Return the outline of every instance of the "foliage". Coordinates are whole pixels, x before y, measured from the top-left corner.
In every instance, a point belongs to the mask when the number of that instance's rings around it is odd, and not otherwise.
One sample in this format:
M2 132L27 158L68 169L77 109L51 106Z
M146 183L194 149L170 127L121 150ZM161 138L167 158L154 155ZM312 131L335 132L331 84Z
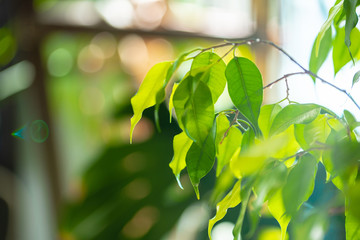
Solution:
M263 90L281 81L287 81L291 76L303 74L311 76L314 81L320 81L344 93L360 110L359 106L349 93L317 75L318 71L332 49L335 74L349 62L355 62L360 56L360 32L356 27L358 19L356 9L360 2L355 0L338 0L330 10L328 18L322 27L314 43L311 56L309 70L302 66L280 47L269 41L258 39L247 39L232 43L228 42L208 48L192 51L184 54L176 61L156 64L149 72L136 95L132 99L134 114L131 131L132 132L144 109L160 103L165 99L156 97L165 89L178 66L184 62L192 60L192 65L184 78L175 84L170 95L169 111L175 110L177 120L182 132L174 137L174 157L170 164L180 186L180 172L186 168L191 182L198 198L200 198L199 184L215 165L217 181L230 173L233 177L233 183L223 188L219 195L219 189L214 190L217 195L226 196L216 204L216 215L209 222L208 232L210 239L212 227L225 216L227 210L241 204L241 210L233 231L234 239L243 239L242 227L246 211L248 211L253 225L247 236L251 236L255 230L264 206L267 206L268 210L278 222L281 228L281 239L286 239L288 226L292 219L299 219L300 209L313 193L316 176L319 166L325 167L328 184L333 183L345 197L345 226L347 239L360 239L360 213L358 205L360 198L360 181L357 175L360 157L360 146L355 129L360 124L347 109L341 117L326 108L313 103L303 104L290 102L288 93L285 99L290 103L284 107L278 103L263 106ZM256 65L249 59L237 56L236 49L247 44L264 44L274 47L300 67L302 71L287 74L264 87L262 76ZM329 199L324 206L302 219L304 230L295 234L313 239L310 235L319 225L323 231L317 232L322 237L326 228L326 215L336 207ZM224 90L226 83L234 108L215 112L214 105ZM229 48L224 56L218 56L213 50L217 48ZM226 63L223 59L232 52L234 57ZM352 80L353 85L359 81L359 71ZM320 220L321 224L309 224Z

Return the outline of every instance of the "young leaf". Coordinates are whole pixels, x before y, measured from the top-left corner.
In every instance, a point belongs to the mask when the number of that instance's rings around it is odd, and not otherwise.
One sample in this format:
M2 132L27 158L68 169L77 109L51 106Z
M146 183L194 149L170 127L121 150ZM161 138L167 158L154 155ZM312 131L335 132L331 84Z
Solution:
M280 226L281 230L281 240L285 240L286 236L287 228L291 219L291 217L285 214L285 210L282 193L282 188L279 189L279 190L272 195L269 199L268 204L268 208L273 217L276 219Z
M161 88L165 80L167 73L168 69L171 67L172 63L170 62L163 62L157 64L150 69L142 83L136 95L131 98L131 103L134 113L133 117L131 118L130 141L132 143L132 137L134 129L136 125L140 120L145 109L155 105L156 103L156 94Z
M217 169L216 174L218 177L220 173L223 168L223 167L227 165L237 149L240 147L242 139L242 134L240 130L236 127L232 126L229 130L227 135L222 142L218 145L217 162Z
M269 136L275 135L284 131L290 126L294 124L298 124L309 123L315 119L320 112L320 106L313 104L290 104L283 108L276 116L271 126Z
M351 42L350 38L350 34L352 30L356 27L358 21L358 17L356 11L356 5L358 1L359 0L344 0L344 2L343 6L346 17L345 28L345 43L348 48L350 56L354 63L350 49Z
M259 126L262 132L265 139L268 138L270 128L276 115L279 113L282 108L279 104L272 104L270 105L265 105L261 107L259 119Z
M226 65L222 59L216 54L211 52L204 52L195 57L192 64L190 72L195 70L200 69L204 67L211 66L203 75L200 79L207 84L211 92L212 96L213 103L215 103L224 90L226 84L225 71Z
M226 68L225 74L227 79L228 85L228 90L232 101L238 110L247 118L255 132L257 136L261 135L261 131L258 125L258 119L263 98L263 86L261 73L253 62L245 58L239 57L234 57L228 64Z
M359 71L355 73L353 78L352 85L353 87L360 79L360 71Z
M176 90L179 84L180 83L174 83L171 94L169 100L169 108L170 122L171 124L172 118L172 113L174 106L173 101L173 97Z
M231 191L227 194L225 198L217 204L216 209L216 214L213 218L209 220L208 231L208 235L210 239L211 240L211 232L214 225L226 215L227 211L229 208L233 208L240 204L241 200L240 194L241 184L241 180L238 180Z
M294 216L297 211L303 203L309 198L313 191L316 172L317 170L317 162L315 158L311 154L307 154L299 158L298 162L295 166L290 172L288 176L287 181L283 189L283 194L284 205L286 210L286 214L290 216Z
M213 103L211 99L211 93L207 85L201 81L198 81L194 93L190 97L188 101L185 106L183 115L181 119L184 125L185 130L187 134L193 141L201 146L205 141L208 136L211 129L213 125L214 119L214 107Z
M180 181L180 174L182 170L186 167L186 155L192 143L192 140L188 138L188 136L184 133L186 132L181 132L181 133L175 136L174 135L173 144L174 155L172 160L169 165L173 172L181 189L183 189L183 188Z
M316 74L326 59L332 47L332 33L331 28L328 28L325 33L322 39L321 39L319 47L318 52L316 52L316 46L317 40L315 40L315 41L312 48L309 66L309 70ZM315 82L315 77L311 76L314 82Z
M215 159L215 154L216 152L215 147L216 123L213 127L207 137L201 146L195 143L192 144L186 156L186 164L188 173L192 184L196 193L198 200L200 196L198 187L201 179L212 169Z
M182 122L182 118L184 114L186 104L187 104L193 93L194 77L190 75L189 75L183 79L177 87L174 93L173 94L173 103L178 123L180 128L184 130L184 126Z
M331 26L332 23L336 16L343 8L343 4L344 0L340 0L342 1L337 1L337 2L329 11L328 17L324 24L322 26L316 39L315 46L315 54L317 57L320 49L320 43L326 32Z
M218 147L221 141L223 141L223 140L225 136L224 136L226 132L229 128L230 127L230 123L227 117L224 113L220 113L216 118L216 123L217 129L215 145L216 143L216 151L218 155Z
M338 30L337 28L337 33L335 38L333 42L333 57L332 55L335 74L345 65L349 62L350 62L352 58L349 54L347 47L344 43L345 33L345 29L343 28L339 28ZM359 29L355 28L351 31L350 38L351 42L350 51L356 59L358 56L360 52L360 33Z

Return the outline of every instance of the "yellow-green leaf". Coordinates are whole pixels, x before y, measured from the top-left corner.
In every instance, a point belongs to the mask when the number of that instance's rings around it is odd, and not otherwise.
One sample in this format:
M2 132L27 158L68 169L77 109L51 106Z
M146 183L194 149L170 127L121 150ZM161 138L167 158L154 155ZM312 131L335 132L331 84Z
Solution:
M268 208L273 217L277 220L280 226L281 230L281 240L285 240L286 236L287 228L291 219L291 217L285 214L285 209L282 194L282 189L280 189L270 197L268 203Z
M130 138L130 142L132 142L132 138L134 129L136 125L140 120L142 116L142 114L145 109L155 105L156 103L156 96L157 92L161 89L166 78L168 69L172 66L172 62L163 62L155 65L150 69L142 83L136 95L131 98L131 103L133 110L134 114L131 120Z
M208 230L208 234L210 239L211 240L211 231L216 222L220 220L226 215L227 211L229 208L233 208L240 204L241 200L240 194L241 184L241 180L237 181L232 190L226 195L224 199L217 204L216 209L216 214L213 218L209 220Z
M169 165L173 172L175 176L180 187L181 188L183 188L180 181L180 174L182 170L186 167L186 155L191 146L191 145L193 141L189 139L185 132L181 132L181 133L175 136L174 135L173 144L174 155L172 160Z
M264 138L268 138L269 134L270 128L276 115L281 111L282 107L278 104L273 104L269 105L265 105L261 107L259 118L259 126L263 134Z
M174 106L173 101L173 97L176 90L179 84L180 83L174 83L171 94L169 100L169 108L170 122L171 124L172 118L172 113Z

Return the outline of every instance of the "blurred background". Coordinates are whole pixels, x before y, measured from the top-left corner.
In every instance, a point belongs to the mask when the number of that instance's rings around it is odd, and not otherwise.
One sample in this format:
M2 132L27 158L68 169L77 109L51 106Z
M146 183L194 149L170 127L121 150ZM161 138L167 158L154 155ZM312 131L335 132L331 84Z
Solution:
M179 188L168 164L172 157L172 137L180 131L175 122L170 124L166 103L160 107L160 121L162 132L158 133L154 126L153 108L146 110L134 133L134 144L129 145L129 130L132 113L130 101L148 70L157 62L173 60L183 52L198 47L208 47L229 40L257 37L270 40L280 45L304 66L308 66L312 44L321 25L325 21L329 7L335 1L267 0L36 0L0 0L0 239L33 240L60 239L64 240L109 239L207 239L207 222L214 214L214 207L207 204L214 181L214 174L210 174L200 185L203 200L197 201L186 173L182 175L183 191ZM244 46L239 52L255 61L262 73L265 83L273 81L284 74L299 70L275 50L263 45ZM326 105L326 101L309 78L303 76L290 82L290 98L294 101L316 101ZM224 222L214 227L213 240L231 239L232 220L236 218L238 210L230 211ZM278 233L276 222L270 219L265 219L254 239L269 239ZM280 84L265 91L265 103L273 103L286 97L286 85ZM332 78L331 62L327 61L321 72ZM179 80L185 73L188 62L174 80ZM347 100L340 95L341 101L336 102L342 109ZM227 97L223 95L220 106L228 106Z

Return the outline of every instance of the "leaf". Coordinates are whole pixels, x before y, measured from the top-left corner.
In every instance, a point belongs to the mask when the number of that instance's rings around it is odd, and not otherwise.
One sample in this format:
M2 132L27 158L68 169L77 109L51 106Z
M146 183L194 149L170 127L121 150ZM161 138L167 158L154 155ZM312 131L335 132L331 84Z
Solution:
M174 175L175 175L177 181L180 188L183 189L183 188L180 181L180 174L182 170L186 167L186 156L189 149L193 141L189 139L185 132L180 132L182 133L175 135L173 141L173 145L174 155L172 160L169 165L172 170Z
M201 81L198 81L194 93L190 97L184 108L184 112L182 117L182 121L184 125L185 130L188 136L196 143L200 146L205 142L213 125L214 119L214 106L211 99L211 93L207 85Z
M234 57L228 64L226 68L225 74L227 79L228 85L228 89L230 97L232 101L238 110L244 115L251 125L254 131L257 136L261 135L261 131L258 125L258 120L261 106L263 98L263 88L262 77L260 72L254 63L248 59L240 57Z
M173 101L173 97L176 90L179 84L180 83L174 83L171 94L169 100L169 108L170 124L172 121L172 111L174 107Z
M225 167L218 177L217 178L216 181L214 189L212 192L210 200L210 205L214 205L215 206L224 196L228 191L231 186L233 186L235 178L234 177L229 167Z
M294 126L290 126L289 128L278 135L279 137L283 137L287 139L287 140L279 151L276 152L273 157L278 159L282 159L286 158L285 165L288 167L292 166L293 163L295 159L295 155L300 148L299 144L296 140L294 133ZM290 156L294 156L293 158L289 158Z
M241 152L243 152L247 151L250 146L252 146L255 142L255 134L252 128L249 128L244 132L241 145ZM240 151L239 152L240 154Z
M281 150L283 146L287 140L287 138L283 137L276 136L276 137L262 141L257 144L250 146L244 151L242 151L236 155L234 155L230 162L230 167L234 175L238 178L248 176L262 169L268 159L274 155L280 150Z
M316 51L317 38L315 41L312 48L309 66L309 70L314 73L317 74L319 70L325 61L332 47L332 33L331 28L328 28L325 33L320 42L318 52L316 52L317 50ZM311 76L314 82L315 82L315 77Z
M177 87L174 93L173 94L173 103L178 123L180 128L184 130L184 126L182 122L182 118L185 110L186 105L193 93L193 87L194 77L189 75L183 79Z
M328 118L324 115L319 115L315 120L310 123L303 125L295 125L295 136L299 143L301 147L305 150L315 147L319 147L319 144L325 144L326 141L331 131L331 129L328 124L327 122ZM319 160L321 156L321 150L316 150L318 151L313 151L309 152L311 153Z
M343 8L343 2L345 1L341 0L343 1L338 1L329 11L328 17L324 24L322 26L316 39L315 46L315 55L318 56L320 49L320 43L326 32L331 26L332 23L336 16Z
M212 168L214 164L215 158L215 143L216 127L215 123L208 136L205 140L201 146L195 143L192 144L186 156L186 164L188 173L192 184L196 193L198 199L200 199L199 189L198 188L201 178L207 175L207 174Z
M282 193L283 188L281 188L269 198L268 204L268 208L273 217L276 219L280 226L281 230L281 240L285 240L286 236L287 228L291 219L291 217L285 214L285 210Z
M161 88L165 80L168 69L172 66L172 62L163 62L155 65L150 69L142 83L136 95L131 98L131 103L134 113L133 117L131 118L130 141L131 143L134 129L136 125L140 121L142 114L145 109L155 105L156 103L156 94Z
M224 139L224 135L230 126L230 123L227 117L224 113L219 113L216 118L216 122L217 130L215 143L217 148L216 151L218 154L218 146L223 139Z
M272 104L270 105L265 105L261 107L259 119L259 126L263 134L264 138L268 138L270 128L276 115L279 113L282 108L279 104Z
M353 78L352 85L353 87L360 79L360 71L359 71L355 73Z
M345 32L345 28L339 28L338 30L337 28L337 33L333 42L333 57L332 55L335 74L344 66L349 62L351 61L351 57L348 52L347 46L344 44ZM351 31L350 38L351 42L350 51L353 55L355 58L359 58L360 50L360 31L356 28L355 28Z
M315 182L315 177L317 170L317 162L315 158L310 154L306 154L299 158L298 162L295 166L290 172L288 176L287 181L283 189L283 199L286 212L287 216L294 216L302 204L309 198L313 191Z
M346 239L349 240L356 240L360 239L360 221L351 214L347 214L345 219L345 223Z
M271 126L269 136L275 135L284 131L290 126L294 124L310 123L312 121L316 118L320 111L320 106L313 104L290 104L283 108L276 116Z
M231 191L227 194L225 198L217 204L216 209L216 214L213 218L209 220L208 231L208 235L210 239L211 240L211 232L214 225L226 215L227 211L229 208L233 208L240 204L241 200L240 194L241 184L241 180L238 180Z
M351 42L350 35L352 31L356 26L358 21L358 17L356 11L356 5L358 0L344 0L344 2L343 6L346 17L345 28L345 44L348 48L349 52L351 58L355 65L355 63L351 53L350 48Z
M222 142L218 145L217 162L218 163L217 168L216 174L218 177L220 173L224 166L226 166L230 161L236 150L240 147L242 140L242 134L240 130L236 127L232 126L229 130L227 135Z
M208 86L211 92L212 96L213 103L215 103L224 90L226 84L225 71L226 65L222 59L216 54L211 52L204 52L195 57L192 64L191 68L191 72L197 69L201 69L208 66L210 67L203 75L201 78L201 81L205 82Z

